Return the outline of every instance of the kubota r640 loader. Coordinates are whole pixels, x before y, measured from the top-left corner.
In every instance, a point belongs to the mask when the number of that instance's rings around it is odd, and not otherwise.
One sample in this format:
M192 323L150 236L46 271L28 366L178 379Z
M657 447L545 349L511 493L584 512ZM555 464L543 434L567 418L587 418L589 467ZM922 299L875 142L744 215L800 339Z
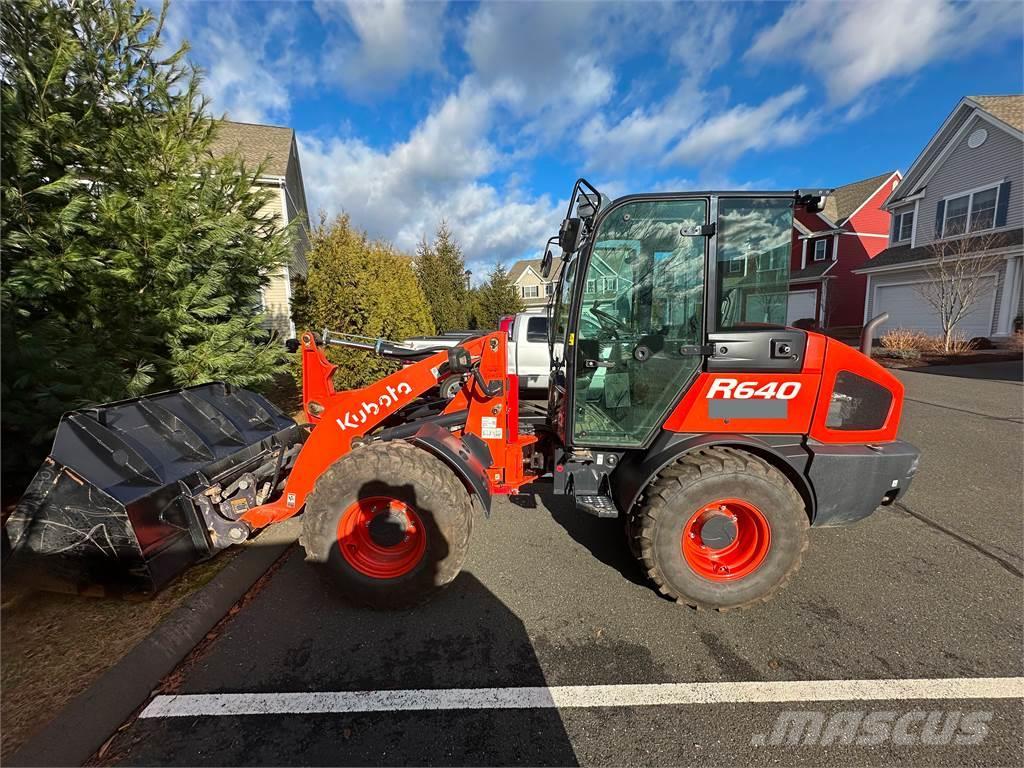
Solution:
M303 512L301 543L308 558L355 599L379 606L411 605L455 579L465 559L475 510L489 515L492 499L551 475L553 493L572 495L581 514L623 518L631 549L660 593L690 605L728 610L765 600L793 576L812 527L852 523L904 494L918 466L917 449L896 439L904 392L899 380L859 351L817 333L787 327L787 298L794 208L818 208L825 191L644 194L608 201L583 179L576 183L557 241L563 263L549 321L552 370L547 409L520 409L518 385L508 373L505 333L491 332L446 349L411 350L383 340L371 342L305 332L301 338L304 407L310 425L296 425L260 396L217 383L74 412L63 417L52 452L6 527L15 555L73 582L157 589L181 568L274 523ZM399 371L363 389L336 392L323 344L360 348L405 362ZM441 378L462 376L462 389L450 400L429 397ZM542 269L550 272L552 253L546 252Z

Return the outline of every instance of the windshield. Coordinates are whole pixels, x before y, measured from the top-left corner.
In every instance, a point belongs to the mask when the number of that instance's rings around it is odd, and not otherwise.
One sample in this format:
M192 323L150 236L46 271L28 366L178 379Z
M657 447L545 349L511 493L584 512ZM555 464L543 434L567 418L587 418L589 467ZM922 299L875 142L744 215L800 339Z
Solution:
M563 261L554 298L554 306L551 313L552 321L549 325L548 341L551 359L555 360L555 344L565 344L575 271L578 259L572 258Z

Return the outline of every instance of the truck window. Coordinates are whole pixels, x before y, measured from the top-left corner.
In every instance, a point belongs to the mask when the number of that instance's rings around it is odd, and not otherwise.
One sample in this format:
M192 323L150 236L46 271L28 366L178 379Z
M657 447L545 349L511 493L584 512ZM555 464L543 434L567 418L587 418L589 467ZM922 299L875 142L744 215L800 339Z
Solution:
M546 343L548 339L548 318L544 316L538 316L528 318L526 333L526 341L532 343Z

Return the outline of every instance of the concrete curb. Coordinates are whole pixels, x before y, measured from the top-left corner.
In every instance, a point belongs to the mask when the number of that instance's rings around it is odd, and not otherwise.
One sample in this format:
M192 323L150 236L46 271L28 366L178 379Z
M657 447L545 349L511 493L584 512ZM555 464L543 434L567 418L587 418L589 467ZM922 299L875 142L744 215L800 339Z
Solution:
M184 604L166 617L155 629L85 691L70 702L41 730L11 754L4 762L7 766L78 766L89 760L115 731L148 699L161 680L172 671L245 594L297 538L301 525L294 519L269 528Z

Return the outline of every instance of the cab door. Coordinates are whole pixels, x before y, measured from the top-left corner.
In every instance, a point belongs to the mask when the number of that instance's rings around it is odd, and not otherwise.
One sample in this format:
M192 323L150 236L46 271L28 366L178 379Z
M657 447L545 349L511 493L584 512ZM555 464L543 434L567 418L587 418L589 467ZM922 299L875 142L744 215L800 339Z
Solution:
M566 351L573 356L571 372L571 434L573 446L639 447L647 441L701 366L704 334L704 291L707 241L703 229L708 222L708 198L659 198L626 200L605 212L600 218L582 275L576 275L577 317L574 346Z

